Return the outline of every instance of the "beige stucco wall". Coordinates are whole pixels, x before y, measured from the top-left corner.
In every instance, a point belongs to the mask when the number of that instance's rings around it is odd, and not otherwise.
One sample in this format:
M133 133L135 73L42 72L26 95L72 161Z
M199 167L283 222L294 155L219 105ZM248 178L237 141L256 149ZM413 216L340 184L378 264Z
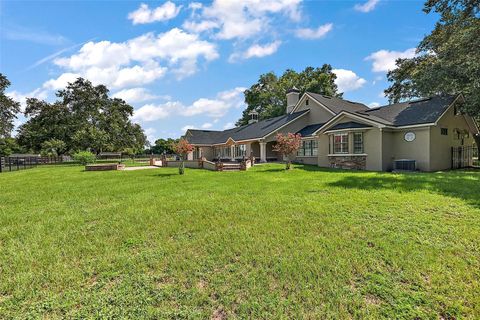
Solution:
M430 127L430 143L431 147L430 152L430 170L434 171L443 170L451 168L451 148L454 147L462 146L462 140L455 139L454 129L471 131L463 115L454 115L454 107L451 107L438 122L438 125ZM464 139L463 142L463 146L473 146L474 140L472 132L470 132L469 137ZM441 128L448 128L448 135L441 135Z
M395 130L391 135L392 147L390 155L386 154L383 156L387 157L390 156L392 164L394 160L405 159L411 159L416 160L417 169L421 171L430 171L430 132L429 127L423 127L419 128L399 130ZM416 137L414 141L409 142L405 141L404 137L406 132L414 132Z
M393 170L393 158L394 160L393 153L394 147L393 143L393 139L394 133L390 130L386 129L382 129L382 171L389 171Z
M308 107L305 103L305 99L302 101L295 112L301 111L309 109L310 110L309 114L305 116L307 119L308 124L326 123L327 121L331 119L334 115L326 110L325 107L321 106L319 103L314 100L309 98L309 103Z
M367 154L366 165L366 170L375 171L382 171L383 167L382 166L382 150L383 144L382 140L383 136L382 134L382 130L374 127L367 130L363 131L364 135L364 153ZM353 132L348 140L353 144Z
M318 138L318 166L323 167L329 167L328 155L329 153L329 141L330 137L326 134L321 134Z
M364 154L366 154L366 170L377 171L382 171L383 170L383 154L382 156L383 140L382 132L379 128L371 127L373 128L358 130L344 130L349 133L349 154L353 153L353 132L363 132L364 146ZM324 167L330 166L328 158L329 150L329 143L332 144L333 134L321 134L319 138L318 165ZM362 123L357 119L352 119L348 117L341 118L343 119L335 124L339 124L353 121Z

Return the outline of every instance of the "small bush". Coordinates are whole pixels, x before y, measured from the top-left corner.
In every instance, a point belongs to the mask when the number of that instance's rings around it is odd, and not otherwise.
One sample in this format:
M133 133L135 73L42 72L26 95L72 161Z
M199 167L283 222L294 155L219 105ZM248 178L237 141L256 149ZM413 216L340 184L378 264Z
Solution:
M88 151L80 151L82 152L78 152L73 155L73 159L83 165L88 165L86 164L94 163L96 160L96 158L94 154Z

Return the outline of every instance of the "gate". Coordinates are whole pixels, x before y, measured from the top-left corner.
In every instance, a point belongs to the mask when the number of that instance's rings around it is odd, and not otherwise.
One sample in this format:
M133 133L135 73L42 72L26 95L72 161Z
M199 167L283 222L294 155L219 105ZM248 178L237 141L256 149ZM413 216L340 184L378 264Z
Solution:
M452 147L452 169L455 169L471 167L474 165L473 160L476 147L470 146L461 146L459 147Z

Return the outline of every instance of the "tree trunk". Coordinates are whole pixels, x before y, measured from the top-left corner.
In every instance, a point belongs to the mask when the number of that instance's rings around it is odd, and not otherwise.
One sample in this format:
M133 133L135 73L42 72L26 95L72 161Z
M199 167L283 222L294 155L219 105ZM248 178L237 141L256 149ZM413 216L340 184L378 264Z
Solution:
M179 167L179 174L182 175L184 174L185 169L184 165L184 161L182 157L181 163Z
M288 160L286 162L286 170L290 170L291 168L291 162L292 161Z

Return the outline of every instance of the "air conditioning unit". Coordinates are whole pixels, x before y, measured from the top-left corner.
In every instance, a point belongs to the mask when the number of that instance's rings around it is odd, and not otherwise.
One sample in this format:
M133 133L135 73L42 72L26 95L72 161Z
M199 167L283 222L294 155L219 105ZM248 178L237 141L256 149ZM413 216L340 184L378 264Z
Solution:
M404 159L394 160L394 171L415 171L416 169L416 160Z

